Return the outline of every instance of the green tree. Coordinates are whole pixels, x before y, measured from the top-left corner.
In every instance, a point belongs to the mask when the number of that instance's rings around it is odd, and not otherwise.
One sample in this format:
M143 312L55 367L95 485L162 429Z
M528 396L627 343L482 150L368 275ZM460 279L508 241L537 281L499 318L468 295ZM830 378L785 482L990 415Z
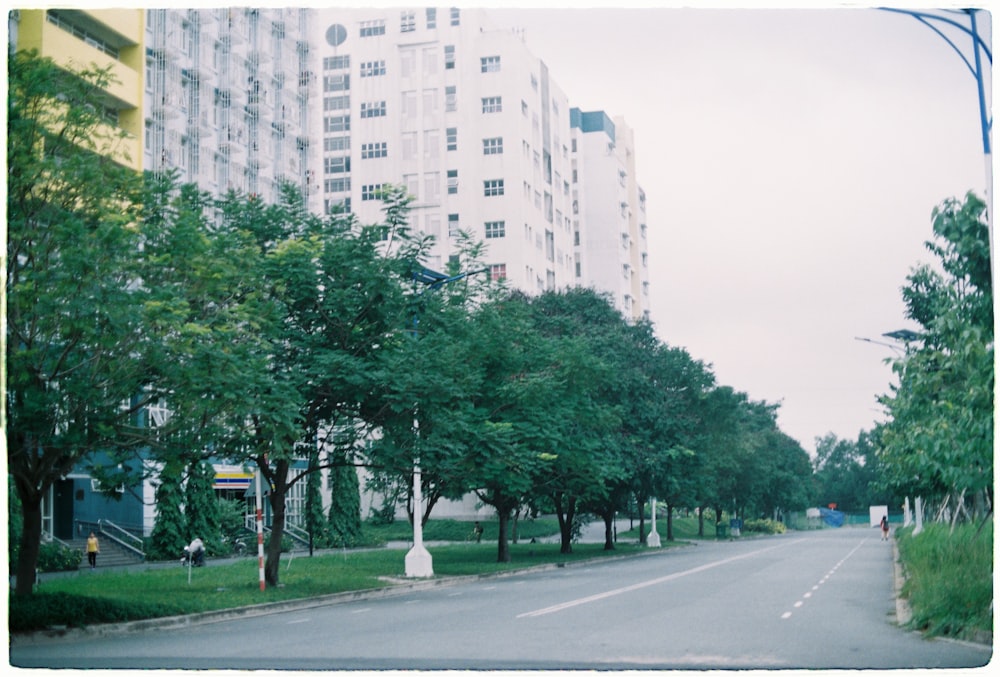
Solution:
M183 468L180 462L173 461L162 466L158 475L155 494L156 514L147 555L152 559L166 559L179 556L188 541L187 536L188 532L182 507L182 478Z
M185 491L185 517L188 540L199 538L204 542L208 552L220 553L225 551L222 539L218 502L214 490L214 470L212 465L204 460L198 460L189 465Z
M139 397L148 374L146 343L150 340L142 319L146 291L135 284L140 274L135 265L139 242L137 211L140 176L117 161L123 132L105 124L102 91L110 79L107 71L85 70L70 72L32 54L19 51L8 60L6 319L6 422L7 464L22 507L23 525L17 571L16 595L31 594L41 538L41 501L53 483L95 452L111 448L143 446L145 438L136 416L145 404Z
M328 523L331 545L342 547L351 547L356 545L362 540L362 532L360 502L360 487L356 468L345 464L332 467L330 471L329 484L332 498L328 516Z
M970 192L964 202L949 199L933 212L933 239L926 246L938 259L939 271L924 263L913 270L903 291L908 317L922 325L918 341L908 344L907 355L892 364L900 383L882 401L891 419L878 430L883 487L903 493L942 498L942 508L950 507L954 520L964 513L970 496L979 505L993 505L993 415L994 367L993 300L986 204Z

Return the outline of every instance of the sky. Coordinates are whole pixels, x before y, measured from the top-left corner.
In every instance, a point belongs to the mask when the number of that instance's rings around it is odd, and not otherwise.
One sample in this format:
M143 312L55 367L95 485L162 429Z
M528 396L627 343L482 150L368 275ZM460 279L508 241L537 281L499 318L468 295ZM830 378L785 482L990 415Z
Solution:
M775 9L730 5L712 9L670 6L507 8L490 10L495 25L523 29L527 48L547 64L550 74L575 107L622 116L635 133L637 178L646 193L652 316L661 340L710 365L718 383L746 393L752 400L779 403L778 426L812 455L816 438L831 434L850 441L885 418L876 398L897 382L886 360L896 354L883 337L887 331L920 328L906 317L900 291L914 265L936 261L923 244L932 237L932 210L948 198L963 198L971 189L983 198L988 180L979 119L976 80L953 49L933 31L909 16L858 6L828 5L826 9Z

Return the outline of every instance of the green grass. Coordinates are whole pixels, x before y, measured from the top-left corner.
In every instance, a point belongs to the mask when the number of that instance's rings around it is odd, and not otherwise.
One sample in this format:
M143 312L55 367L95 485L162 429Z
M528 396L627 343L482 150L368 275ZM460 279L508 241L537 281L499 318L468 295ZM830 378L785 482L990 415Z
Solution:
M350 591L380 588L394 584L387 578L404 579L406 549L330 552L314 556L284 554L281 561L280 587L260 591L257 559L251 558L188 570L180 565L120 572L88 573L45 581L36 593L26 598L10 597L9 632L33 631L55 626L79 627L86 624L135 620L235 608L257 604L315 597ZM615 551L603 551L603 544L574 544L572 554L559 554L559 544L511 544L511 563L498 563L496 542L478 544L461 544L430 547L436 577L496 574L549 563L569 563L610 556L639 554L648 550L635 544L620 544Z
M912 611L910 626L933 636L947 636L970 639L983 632L992 634L993 622L992 610L993 594L993 526L992 521L976 536L976 525L959 525L952 534L947 525L935 524L926 525L922 533L914 537L910 528L898 532L898 546L906 577L902 593L908 600Z

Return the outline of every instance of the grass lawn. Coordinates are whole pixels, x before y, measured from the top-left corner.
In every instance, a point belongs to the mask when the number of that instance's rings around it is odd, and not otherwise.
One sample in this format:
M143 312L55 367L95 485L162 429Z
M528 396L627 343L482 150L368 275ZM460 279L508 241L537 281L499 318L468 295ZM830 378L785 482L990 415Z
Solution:
M316 597L343 592L387 587L405 576L405 549L375 549L360 551L327 552L313 556L285 553L281 558L280 586L260 591L257 558L211 564L190 570L179 565L117 572L82 573L45 581L37 593L27 598L10 597L9 632L24 632L60 625L76 627L91 623L118 622L227 609L258 604ZM574 544L572 554L560 555L558 543L511 543L511 563L497 563L497 543L485 541L480 544L459 544L430 547L435 577L495 574L550 563L569 563L611 556L638 555L649 550L636 544L619 544L615 551L603 551L603 544Z
M980 532L974 524L959 525L952 533L948 525L938 524L925 525L924 531L914 538L911 527L897 532L897 547L907 576L902 593L909 601L912 613L910 626L933 636L947 636L976 639L978 635L991 635L993 627L993 524L991 520Z

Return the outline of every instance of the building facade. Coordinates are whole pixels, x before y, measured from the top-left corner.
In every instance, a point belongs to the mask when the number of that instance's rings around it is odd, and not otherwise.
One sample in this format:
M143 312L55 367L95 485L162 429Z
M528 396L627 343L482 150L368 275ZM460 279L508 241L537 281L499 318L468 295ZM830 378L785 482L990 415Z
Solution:
M576 278L579 285L600 290L608 294L622 314L631 320L650 319L649 268L645 193L636 181L634 133L621 116L611 119L604 111L583 112L576 108L572 110L573 138L573 200Z
M40 57L51 58L56 64L69 69L83 69L93 65L109 69L113 80L104 91L104 115L108 125L123 129L128 135L116 159L138 170L142 169L143 79L143 12L139 10L91 10L51 9L47 10L14 10L9 13L9 50L36 50Z
M486 259L494 279L506 278L513 287L533 294L574 284L570 175L570 110L568 100L542 61L533 56L517 33L492 27L484 10L426 8L416 9L377 8L360 10L319 10L314 34L320 90L313 104L323 147L317 173L321 178L324 206L328 210L344 204L364 223L378 223L382 217L378 191L385 184L402 185L412 197L411 227L436 239L428 267L442 271L456 254L457 236L461 230L487 245Z
M182 183L195 183L213 195L220 196L231 190L260 196L265 202L275 202L281 181L293 182L309 198L314 188L309 172L310 136L308 101L313 82L309 77L308 9L274 8L150 9L145 11L144 146L143 167L151 171L177 169Z

